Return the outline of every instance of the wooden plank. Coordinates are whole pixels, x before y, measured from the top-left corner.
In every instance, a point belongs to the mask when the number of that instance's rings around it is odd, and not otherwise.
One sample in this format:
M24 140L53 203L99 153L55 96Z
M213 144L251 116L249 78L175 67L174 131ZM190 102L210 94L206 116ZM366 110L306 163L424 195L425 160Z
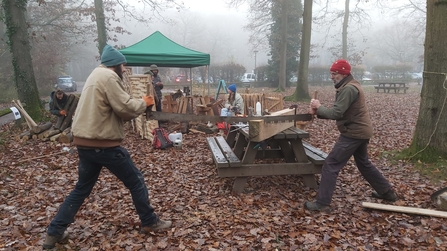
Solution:
M233 152L231 148L226 141L224 137L220 136L219 136L215 138L216 141L219 145L221 149L227 160L230 167L238 167L242 165L242 164L238 157Z
M258 164L244 164L240 167L228 168L218 168L218 177L233 177L256 176L284 175L296 175L317 174L321 173L321 166L316 166L310 162L305 163L280 163Z
M251 120L249 123L249 138L254 142L259 142L263 140L267 139L283 131L284 130L294 126L294 121L283 121L276 123L266 123L261 119L257 120ZM295 114L295 109L285 109L275 112L274 112L267 116L291 115Z
M315 147L308 143L304 141L303 142L303 146L310 151L321 157L326 158L328 154Z
M310 137L308 132L305 131L299 128L293 127L289 128L289 130L295 131L297 134L299 139L300 138L308 138Z
M308 158L313 164L318 165L323 165L325 160L325 159L306 148L305 147L305 152Z
M248 178L249 177L236 177L236 178L233 184L233 191L237 193L242 193L247 182Z
M301 139L295 139L297 140L292 140L290 141L295 158L298 163L305 163L309 162L307 155L306 155L304 147Z
M281 139L283 140L278 140L277 142L280 147L285 160L287 163L291 163L295 162L295 158L293 150L292 150L288 140L286 139Z
M208 137L207 139L208 145L212 154L213 158L217 168L221 168L230 167L226 158L219 147L214 137Z
M375 203L366 202L362 202L362 206L368 208L395 212L413 214L418 214L428 216L447 218L447 212L440 211L428 209L424 209L411 207L398 206L381 204Z

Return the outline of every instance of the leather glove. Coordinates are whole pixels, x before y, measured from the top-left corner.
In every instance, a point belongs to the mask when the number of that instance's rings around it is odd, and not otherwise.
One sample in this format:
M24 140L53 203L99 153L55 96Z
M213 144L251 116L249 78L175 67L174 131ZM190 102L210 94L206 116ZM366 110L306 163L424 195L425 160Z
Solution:
M66 116L66 111L64 110L60 110L59 114L65 116Z
M155 104L154 97L152 96L143 96L142 99L146 102L146 106L148 106L148 107L153 105Z

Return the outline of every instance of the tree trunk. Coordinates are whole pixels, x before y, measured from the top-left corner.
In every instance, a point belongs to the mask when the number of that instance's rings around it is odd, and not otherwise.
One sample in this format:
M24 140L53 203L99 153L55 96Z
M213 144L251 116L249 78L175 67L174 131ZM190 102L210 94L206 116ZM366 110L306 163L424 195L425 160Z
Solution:
M286 73L287 51L287 40L288 12L288 0L282 0L281 3L281 31L280 52L280 60L279 73L278 71L279 77L279 91L285 91L286 83Z
M424 59L423 88L422 86L419 114L412 142L411 149L416 152L423 150L417 157L421 159L430 160L439 156L447 157L447 142L446 138L447 132L447 109L446 105L447 97L447 84L446 79L447 59L447 40L444 38L447 33L447 2L441 2L434 0L427 0L427 6L426 33Z
M348 28L350 11L349 8L350 1L349 0L345 0L345 8L343 24L342 35L342 58L347 60L348 58L347 47L348 41L347 43Z
M5 0L2 3L2 7L4 14L4 21L6 25L10 49L12 56L12 61L14 73L14 82L17 89L19 100L25 103L28 114L36 121L40 121L42 118L42 114L43 106L40 100L35 78L34 73L31 55L31 46L29 41L28 28L25 15L26 11L27 1L25 0L21 1Z
M107 42L107 33L105 23L105 17L103 4L103 0L94 0L95 6L95 12L97 28L98 36L98 43L99 55L102 55L102 51L105 46Z
M300 57L298 69L298 77L297 86L295 91L293 95L294 97L294 101L309 99L308 82L308 74L310 55L311 36L312 14L312 8L313 0L304 0L303 24L301 44L300 53Z

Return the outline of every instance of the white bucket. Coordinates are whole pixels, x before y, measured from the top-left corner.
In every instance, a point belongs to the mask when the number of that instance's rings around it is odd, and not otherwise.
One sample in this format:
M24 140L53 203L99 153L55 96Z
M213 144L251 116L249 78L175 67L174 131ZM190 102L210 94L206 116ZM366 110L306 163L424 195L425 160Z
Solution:
M178 139L174 141L173 142L173 146L177 148L181 148L182 146L182 141Z
M171 143L172 141L175 148L176 147L181 148L182 142L182 133L178 133L174 131L174 132L169 134L168 137L170 141L171 139Z

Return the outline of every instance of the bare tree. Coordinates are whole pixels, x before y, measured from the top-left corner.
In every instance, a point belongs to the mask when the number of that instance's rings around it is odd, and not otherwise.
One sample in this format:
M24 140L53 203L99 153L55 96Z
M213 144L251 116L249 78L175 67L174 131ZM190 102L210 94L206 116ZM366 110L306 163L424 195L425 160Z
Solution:
M286 61L287 55L287 39L288 17L288 1L290 0L280 0L281 8L281 25L280 32L281 38L280 43L279 54L280 58L279 59L280 63L278 75L279 75L279 83L278 90L282 92L283 91L285 91L286 81Z
M297 88L292 96L291 100L295 101L309 99L308 83L309 63L310 59L311 43L311 38L312 16L312 8L313 0L304 0L303 23L301 46L300 57L298 71L298 75Z
M334 57L339 58L344 58L351 61L351 55L356 55L355 48L349 47L350 43L348 39L349 31L361 33L361 28L369 22L370 18L366 10L361 8L362 1L357 1L355 4L353 9L350 8L350 0L345 0L343 10L334 9L332 5L328 2L318 12L314 20L318 26L323 28L326 30L327 38L331 37L325 41L339 40L340 29L334 24L341 23L341 51Z
M24 0L19 3L13 0L3 0L2 3L3 16L7 29L8 42L12 56L12 61L14 73L14 82L18 92L19 99L26 104L26 109L30 116L36 121L40 121L42 117L42 112L43 107L39 97L35 79L31 55L31 48L29 40L28 27L26 20L26 14L27 1Z

